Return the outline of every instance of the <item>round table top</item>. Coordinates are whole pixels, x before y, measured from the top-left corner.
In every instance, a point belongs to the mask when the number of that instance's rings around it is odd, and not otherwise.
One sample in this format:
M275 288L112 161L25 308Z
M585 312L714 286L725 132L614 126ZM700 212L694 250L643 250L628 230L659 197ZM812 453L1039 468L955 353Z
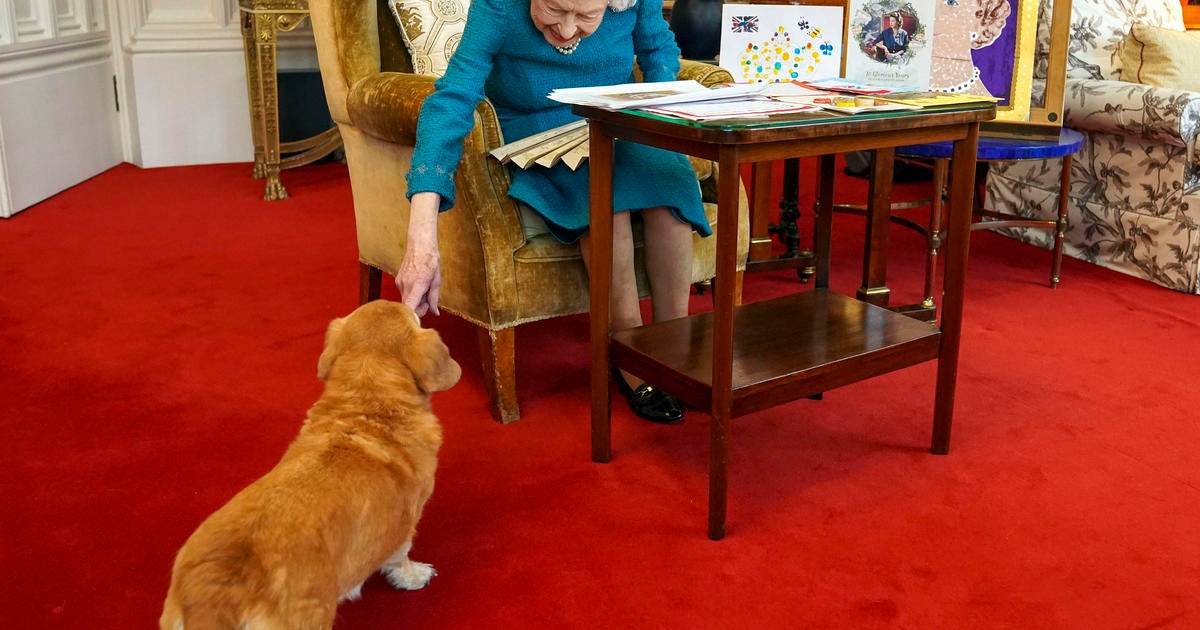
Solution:
M981 135L978 142L977 160L1010 160L1055 158L1073 154L1081 148L1084 134L1071 129L1061 128L1057 139L1053 136L1005 137L993 137ZM896 149L896 155L906 157L935 158L952 158L953 144L950 140L916 145L903 146Z

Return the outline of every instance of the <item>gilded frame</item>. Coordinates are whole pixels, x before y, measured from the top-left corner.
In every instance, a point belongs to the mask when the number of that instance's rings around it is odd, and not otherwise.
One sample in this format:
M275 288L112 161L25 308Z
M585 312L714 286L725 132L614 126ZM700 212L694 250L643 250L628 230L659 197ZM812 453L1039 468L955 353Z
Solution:
M1011 41L1003 42L1012 47L1011 52L1003 51L1012 56L1012 62L1007 71L1008 78L1005 90L993 90L993 95L1002 96L1003 100L997 104L997 121L1008 122L1028 120L1030 116L1032 92L1032 82L1037 40L1037 24L1039 0L1000 0L1008 5L1013 18L1011 23L1014 28L1010 35Z
M1068 52L1070 37L1071 0L1053 0L1045 11L1049 12L1048 19L1039 20L1038 28L1046 31L1038 34L1039 46L1046 46L1041 54L1045 55L1045 85L1041 102L1035 105L1031 103L1027 117L1022 122L1026 124L1045 127L1061 127Z
M1070 33L1071 0L1007 0L1017 7L1017 25L1011 96L1009 101L997 107L997 118L993 122L982 125L983 131L1014 131L1056 133L1062 125L1063 98ZM1033 93L1033 79L1035 75L1045 78L1038 94Z

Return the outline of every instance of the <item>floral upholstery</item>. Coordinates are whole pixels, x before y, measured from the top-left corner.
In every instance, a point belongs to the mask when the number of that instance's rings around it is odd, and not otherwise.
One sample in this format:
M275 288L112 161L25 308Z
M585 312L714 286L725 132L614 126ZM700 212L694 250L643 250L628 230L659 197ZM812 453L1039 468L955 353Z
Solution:
M1073 0L1071 34L1064 98L1064 126L1084 132L1084 146L1073 158L1064 251L1072 256L1186 293L1200 293L1197 276L1200 259L1200 149L1196 141L1200 125L1200 93L1121 81L1121 50L1132 24L1145 24L1183 31L1181 5L1174 0ZM992 163L987 180L987 196L992 209L1052 220L1056 213L1061 168L1058 160ZM1044 230L1009 230L1008 235L1049 248L1054 235ZM1036 71L1044 80L1045 61L1036 64Z

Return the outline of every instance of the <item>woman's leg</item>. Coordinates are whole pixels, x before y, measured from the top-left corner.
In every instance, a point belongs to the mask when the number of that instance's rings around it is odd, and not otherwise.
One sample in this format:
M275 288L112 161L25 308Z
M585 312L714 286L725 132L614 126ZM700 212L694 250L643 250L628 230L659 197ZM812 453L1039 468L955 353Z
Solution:
M642 326L643 322L637 286L634 262L634 247L629 212L615 213L613 219L613 269L610 296L610 329L616 331ZM591 264L590 233L584 235L579 242L583 259L590 276ZM622 375L632 388L636 388L644 382L622 371Z
M613 269L610 302L610 329L622 330L643 325L634 267L634 251L629 212L614 214L613 223ZM661 390L649 386L621 370L620 386L634 412L641 417L657 422L671 424L683 420L683 412L678 401ZM657 281L659 289L651 288L655 320L686 315L687 309L689 268L682 272L682 304L670 289L676 283L671 278L665 277ZM590 275L591 267L590 236L585 236L580 242L582 255ZM667 256L659 256L660 264L665 265ZM670 222L679 224L667 211ZM669 298L665 301L657 297L660 293ZM688 245L690 249L690 225L688 231ZM690 266L690 255L686 260Z
M668 208L661 207L641 211L645 232L645 248L646 270L649 279L654 321L658 322L687 316L691 285L692 255L693 238L691 225L678 220Z
M641 326L643 322L639 302L634 264L632 232L630 222L630 212L621 212L613 216L613 269L610 296L610 329L621 330ZM590 234L585 234L579 242L583 259L590 275L591 263Z

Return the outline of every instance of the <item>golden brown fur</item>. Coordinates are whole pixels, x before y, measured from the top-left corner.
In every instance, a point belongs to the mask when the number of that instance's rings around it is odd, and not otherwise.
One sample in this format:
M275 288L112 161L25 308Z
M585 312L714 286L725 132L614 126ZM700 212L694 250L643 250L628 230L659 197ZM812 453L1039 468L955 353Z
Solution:
M238 494L199 526L177 555L159 627L165 630L331 628L339 599L357 597L360 585L378 569L398 588L415 589L425 586L434 572L431 566L410 561L407 555L422 509L432 492L442 431L430 407L430 393L454 386L462 372L435 331L420 329L419 320L406 305L376 300L329 324L317 374L325 383L323 394L310 410L299 434L273 469Z

